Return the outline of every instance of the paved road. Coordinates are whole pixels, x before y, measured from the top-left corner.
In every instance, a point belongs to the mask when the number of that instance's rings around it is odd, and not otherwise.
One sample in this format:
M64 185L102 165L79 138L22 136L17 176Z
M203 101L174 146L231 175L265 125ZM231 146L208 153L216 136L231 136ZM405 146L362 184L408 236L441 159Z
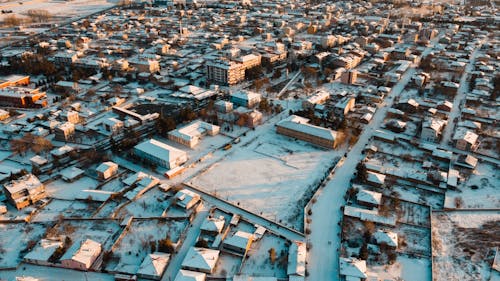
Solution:
M343 215L340 208L345 205L344 196L350 186L350 181L354 176L358 162L364 158L362 151L369 141L373 134L382 124L388 110L394 102L395 97L400 95L416 70L413 65L402 77L400 81L392 88L391 92L385 99L369 124L365 127L356 144L352 147L343 163L337 167L334 176L318 194L316 203L311 205L312 215L310 216L311 222L309 226L311 234L306 236L306 240L311 247L308 250L307 261L307 267L309 274L306 280L314 281L318 280L325 281L339 279L339 256L341 225ZM440 35L433 40L431 45L421 53L424 56L430 53L434 44L442 37Z
M470 72L474 71L474 66L475 60L478 54L479 46L474 51L471 55L469 62L461 78L460 82L460 86L454 99L453 103L453 107L449 115L448 122L445 128L441 142L441 145L448 146L448 142L451 138L454 131L456 124L452 122L456 118L460 117L462 105L466 98L467 94L469 91L469 83L468 79Z

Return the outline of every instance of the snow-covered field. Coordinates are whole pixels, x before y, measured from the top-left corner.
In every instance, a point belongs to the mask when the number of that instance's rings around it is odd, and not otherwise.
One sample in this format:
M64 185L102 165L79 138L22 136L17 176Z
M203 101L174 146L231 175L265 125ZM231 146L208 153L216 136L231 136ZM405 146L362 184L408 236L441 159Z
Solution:
M57 275L57 280L74 281L88 280L99 281L114 281L113 275L101 273L80 271L53 267L39 266L28 264L23 264L15 270L9 271L0 271L0 279L5 280L16 280L16 277L23 276L28 277L28 276L37 278L37 280L44 281L52 281Z
M15 223L11 224L0 224L0 268L7 268L16 267L22 258L20 255L21 251L25 249L29 241L37 241L42 235L44 233L45 227L39 224L20 224ZM1 279L1 272L0 277Z
M57 217L61 215L65 217L76 217L89 218L94 210L98 207L98 203L92 203L90 204L82 201L62 200L54 199L36 214L31 221L38 222L56 221Z
M460 185L457 191L449 190L446 192L445 205L446 208L457 208L456 204L456 200L460 200L461 204L458 208L473 209L500 208L500 180L496 168L492 165L487 164L483 162L478 164L477 168L466 182Z
M76 198L86 198L83 196L84 190L93 190L100 183L96 180L86 176L83 177L73 182L66 182L61 179L54 181L46 185L46 190L49 196L54 198L70 200L74 200Z
M94 13L109 7L115 5L117 1L109 0L82 0L64 1L42 0L33 0L29 1L6 1L0 4L0 10L11 10L17 16L25 16L30 9L38 10L46 10L53 16L68 18L72 18ZM0 14L0 20L3 20L8 14Z
M433 237L432 246L434 264L433 277L437 280L489 280L489 276L488 253L490 249L499 246L500 220L500 213L496 211L459 211L455 212L441 212L433 213Z
M181 234L188 225L188 221L167 221L167 222L159 220L134 220L125 236L117 246L113 254L118 261L117 263L109 262L106 269L135 274L144 258L150 251L150 241L156 241L160 239L165 239L168 235L174 244L177 242Z
M273 220L281 221L285 224L295 226L301 226L303 203L297 204L306 192L310 192L318 183L340 152L336 151L327 151L315 147L307 143L293 140L275 133L272 127L265 134L261 134L252 142L248 146L244 146L228 155L225 159L211 166L208 170L188 182L193 185L259 214Z
M417 281L426 281L431 280L430 260L422 258L411 258L404 256L399 255L396 262L392 265L376 266L370 267L368 274L368 276L373 275L377 276L381 280L394 280ZM442 280L440 279L434 279L437 280Z

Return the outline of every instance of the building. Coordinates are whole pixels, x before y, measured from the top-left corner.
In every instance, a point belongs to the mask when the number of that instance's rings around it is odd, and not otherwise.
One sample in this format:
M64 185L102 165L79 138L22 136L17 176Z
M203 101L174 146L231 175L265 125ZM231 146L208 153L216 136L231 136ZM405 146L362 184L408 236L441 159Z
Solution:
M228 86L236 84L244 80L245 76L245 70L244 66L240 63L224 60L219 61L211 61L207 62L206 66L206 70L207 80L214 83Z
M462 127L461 127L456 130L456 131L452 139L453 139L456 148L467 151L475 150L477 146L479 137L477 134Z
M389 231L377 230L373 235L374 240L375 238L376 243L380 245L381 244L383 243L390 247L395 248L398 246L398 234L394 232Z
M8 87L0 89L0 105L9 107L30 108L41 108L47 106L46 93L44 92L40 92L39 89L34 89L23 87Z
M165 270L170 259L170 254L158 252L154 252L146 256L142 262L137 273L137 277L155 280L160 280Z
M175 196L177 205L185 209L189 209L192 207L201 200L201 199L200 195L196 193L186 189L181 189L183 190L178 191Z
M124 122L118 119L114 118L106 118L102 123L104 130L112 135L119 133L123 130L124 126Z
M379 206L381 202L382 197L381 193L368 190L364 189L360 189L356 195L356 197L358 204L372 208L375 208Z
M345 84L352 84L356 83L357 79L357 74L359 73L355 70L349 70L343 73L342 72L341 78L341 82Z
M208 235L215 236L221 233L225 223L225 217L221 216L218 218L209 217L204 220L200 228L202 234L204 234Z
M248 108L252 108L260 103L261 99L261 95L257 93L248 91L239 91L230 95L230 100L234 105L239 106L243 106Z
M442 131L447 123L447 121L439 119L433 118L432 118L425 121L422 126L421 135L421 139L428 142L438 142L440 139Z
M346 280L352 281L357 280L357 281L361 280L365 280L367 277L366 261L354 258L340 258L340 275Z
M234 61L241 63L242 66L245 70L248 69L261 65L261 55L259 54L250 54L242 56L234 59Z
M99 165L96 169L99 179L104 180L105 180L111 177L116 174L117 174L118 170L118 164L115 163L110 161L108 161Z
M80 122L79 114L78 112L73 110L68 110L70 111L65 111L60 114L60 117L62 121L69 122L75 124L76 124Z
M281 121L276 124L277 133L287 136L295 138L326 148L333 149L338 147L337 132L332 130L317 126L312 125L308 123L309 119L294 115L293 115Z
M192 148L196 146L205 135L215 136L219 133L220 127L212 124L197 120L190 123L190 124L186 125L181 128L174 130L168 133L168 138L171 140L189 147Z
M19 210L32 204L46 197L45 187L40 181L37 177L32 174L28 174L18 179L10 181L11 182L4 184L5 194L8 200Z
M354 108L355 104L355 98L353 97L343 97L335 104L334 109L334 113L336 117L345 118L346 115Z
M9 75L9 76L2 78L0 78L0 89L2 89L8 87L26 86L30 84L30 76L16 75Z
M1 109L0 110L0 121L2 121L8 119L10 117L10 113L8 111Z
M182 270L181 268L177 274L174 280L175 281L205 281L206 279L206 273L199 272L187 270Z
M225 239L223 243L223 248L227 249L228 250L234 251L241 254L245 254L248 250L253 242L254 238L253 234L246 232L238 230L230 237Z
M234 111L234 115L236 121L238 125L250 127L248 128L254 128L262 123L262 113L254 109L250 109L243 107L239 107Z
M61 263L63 267L71 269L84 270L90 269L92 265L97 258L101 253L102 249L101 244L97 242L90 239L86 239L86 240L80 243L74 243L66 252L61 258Z
M191 247L185 257L182 263L182 268L188 270L201 272L209 274L213 274L216 265L219 258L220 250L207 249L205 248Z
M75 132L75 126L74 124L69 122L66 122L58 126L54 129L55 137L56 140L62 141L66 141L71 140Z
M325 103L329 98L330 100L330 93L326 91L318 91L313 95L309 97L304 101L302 103L302 107L305 109L313 109L316 105Z
M29 253L25 255L23 259L25 262L40 265L50 265L49 259L59 247L63 247L64 242L57 240L45 239L41 239L36 245Z
M306 243L298 241L293 241L289 248L288 260L287 273L288 276L297 276L305 279L306 273Z
M134 154L138 157L146 160L152 163L168 169L172 169L181 165L185 163L189 159L186 152L173 147L161 142L154 139L150 139L143 142L139 144L134 147Z
M233 108L233 103L226 101L220 100L216 102L215 102L214 106L215 106L216 111L222 113L228 113L232 112Z

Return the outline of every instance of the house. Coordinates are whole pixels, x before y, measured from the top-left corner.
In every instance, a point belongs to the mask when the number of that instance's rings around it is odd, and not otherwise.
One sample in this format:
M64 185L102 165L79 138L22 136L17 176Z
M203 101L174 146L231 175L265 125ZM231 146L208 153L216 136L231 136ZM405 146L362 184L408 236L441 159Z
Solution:
M196 193L186 189L182 189L176 193L175 198L177 199L176 204L181 207L185 209L189 209L192 207L201 200L201 199L200 195Z
M80 122L79 112L72 110L68 110L70 111L63 111L59 116L60 119L64 122L70 122L68 123L76 124Z
M104 180L105 180L111 177L117 173L118 171L118 164L115 163L110 161L108 161L99 165L96 169L99 179Z
M8 200L19 210L25 207L35 203L40 200L46 197L45 187L40 181L37 177L32 174L28 174L15 180L13 180L8 183L4 184L5 194Z
M288 259L287 274L290 279L290 276L295 276L305 278L306 274L306 243L298 241L293 241L289 248Z
M49 161L45 158L39 155L35 155L34 157L30 158L30 162L32 166L32 169L37 169L41 172L45 172L49 170L50 168Z
M385 182L386 175L378 173L372 171L368 171L367 174L367 182L372 184L376 186L382 186Z
M242 126L246 126L250 128L254 128L262 123L262 113L254 109L249 109L245 107L240 106L233 112L234 114L234 119L236 120L237 124Z
M67 182L73 182L84 175L84 171L74 166L72 166L66 168L59 172L63 180Z
M302 103L302 107L305 109L313 109L316 105L325 103L330 97L330 93L326 91L318 91L313 95L309 97L304 101Z
M112 135L116 134L122 131L124 127L124 122L118 119L114 118L105 118L107 119L103 120L102 125L104 130Z
M274 277L268 277L254 276L243 274L239 275L234 275L232 280L235 281L278 281L278 278ZM297 280L289 280L292 281L299 281Z
M101 244L97 242L90 239L86 239L80 243L74 243L66 252L61 258L61 263L63 267L71 269L86 270L90 269L92 265L97 258L101 253L102 249Z
M475 150L477 146L478 138L479 136L475 133L462 127L459 127L455 132L452 139L455 143L455 147L458 149L468 151Z
M150 139L143 142L139 144L134 147L134 154L138 157L157 165L168 169L172 169L181 165L185 163L188 159L187 153L183 151L161 142L154 139Z
M354 108L355 104L355 98L353 97L343 97L335 104L334 109L334 113L337 117L344 118L347 114L350 111Z
M477 167L478 159L468 154L466 155L459 155L457 160L454 164L468 169L475 169L476 165Z
M200 228L202 234L204 234L214 236L220 234L222 230L224 227L225 222L225 218L223 216L217 217L219 218L208 217L204 220Z
M153 253L149 254L145 257L140 266L137 272L137 277L155 280L160 280L165 270L170 259L170 254L158 252Z
M372 208L375 208L379 206L381 202L382 197L381 193L368 190L364 189L360 189L356 195L356 199L358 203L358 204Z
M234 105L239 106L243 106L248 108L252 108L260 103L261 99L261 95L257 93L248 91L239 91L230 95L230 100Z
M64 145L64 146L57 148L54 149L50 151L51 156L55 159L54 160L60 162L58 163L62 163L68 161L70 158L70 156L75 150L76 149L68 145Z
M67 141L73 138L73 136L75 133L75 126L73 123L69 122L65 122L54 129L55 137L56 140L63 141Z
M413 99L407 99L409 100L400 101L395 107L405 112L412 113L418 112L417 111L419 107L419 103Z
M400 133L405 131L407 124L406 122L395 119L390 119L385 125L386 128L393 132Z
M367 276L366 262L367 261L354 258L340 258L340 275L347 280L351 281L358 280L363 280L368 277Z
M0 110L0 121L2 121L8 119L10 117L10 113L8 111L1 109Z
M219 250L207 249L205 248L191 247L182 262L182 268L188 270L201 272L209 274L212 274L218 261L220 252Z
M292 115L287 118L280 121L276 125L276 129L277 133L287 136L299 139L326 148L333 149L338 146L337 132L332 130L309 124L309 119L305 118L296 115Z
M54 253L57 249L63 246L63 242L58 240L45 239L41 239L30 252L25 255L23 259L24 262L40 265L50 265L49 259Z
M236 233L235 233L230 237L225 239L223 243L223 248L227 249L228 250L234 251L241 254L245 254L246 252L250 247L254 239L253 234L238 230Z
M444 128L448 121L444 120L435 118L431 118L424 121L422 126L421 135L421 139L428 142L437 142L440 140L441 134Z
M218 101L214 103L215 108L217 112L224 113L228 113L232 111L233 109L233 103L226 101L222 100L218 100Z
M196 146L205 135L215 136L219 133L220 127L215 125L198 120L196 120L187 125L180 128L172 131L168 133L168 138L171 140L189 147L192 148Z
M380 245L381 244L383 243L390 247L395 248L398 246L398 234L394 232L381 230L377 230L373 235L374 240L375 238L376 243Z
M192 271L186 270L181 269L177 274L174 280L175 281L205 281L206 279L206 273Z
M152 187L156 185L160 182L159 179L151 175L142 172L138 172L128 177L122 181L125 185L130 186L135 185L139 187L140 188L146 189Z

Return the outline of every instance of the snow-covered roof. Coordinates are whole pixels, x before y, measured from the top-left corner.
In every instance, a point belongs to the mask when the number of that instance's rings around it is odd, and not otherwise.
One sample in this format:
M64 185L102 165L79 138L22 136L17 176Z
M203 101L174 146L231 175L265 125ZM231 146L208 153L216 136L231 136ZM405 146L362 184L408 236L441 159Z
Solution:
M177 205L178 205L185 208L189 205L190 201L191 203L194 199L196 201L200 200L200 195L196 193L186 189L182 189L176 193L175 197L177 200Z
M226 238L223 244L226 245L232 246L241 249L246 249L247 246L249 241L253 239L253 234L246 232L238 230L238 231L228 238Z
M43 165L47 164L48 162L49 161L45 158L39 155L37 155L33 157L30 160L31 162L36 164L40 166Z
M109 169L111 168L118 167L118 164L115 163L110 161L108 161L99 165L96 169L96 171L104 173L105 172Z
M63 169L60 173L60 175L61 175L63 179L70 180L72 180L78 177L84 173L84 171L74 166Z
M366 262L367 261L354 258L340 258L340 274L344 276L349 277L365 278L367 277L366 270Z
M74 150L74 148L68 145L64 145L64 146L51 150L51 155L57 156L61 156Z
M220 233L224 227L225 219L222 215L221 217L217 218L208 218L205 220L203 222L200 228L203 231L216 232Z
M207 249L205 248L191 247L185 257L182 263L182 267L184 268L197 269L205 271L209 271L212 272L218 260L220 251L219 250Z
M289 275L294 275L305 276L306 249L305 243L298 241L293 241L289 248L288 262L287 273Z
M377 230L373 235L374 238L378 244L385 243L389 246L393 247L397 247L398 245L398 234L394 232L389 231Z
M459 127L455 132L454 137L453 135L453 140L463 140L467 142L467 143L474 144L476 143L479 136L477 134L462 127Z
M377 173L370 171L368 171L367 174L367 181L370 182L377 184L384 184L386 176L383 174Z
M20 191L25 189L29 191L30 190L35 189L41 186L42 184L38 178L34 175L32 174L28 174L18 179L12 181L6 184L4 184L4 188L11 194L14 194Z
M204 273L186 270L183 270L181 269L176 276L174 280L175 281L205 281L206 277L206 274Z
M91 264L95 258L101 251L101 243L97 242L90 239L87 239L80 244L76 243L65 253L61 259L62 260L70 259L77 262L84 264L90 267Z
M357 200L361 202L370 203L370 204L379 205L381 201L382 195L381 193L376 192L364 189L361 189L357 194Z
M335 140L336 136L336 132L332 130L325 128L308 124L309 119L295 115L292 115L287 118L277 123L277 127L278 126L291 130L304 133L310 135L329 140Z
M137 273L139 275L157 277L161 277L163 274L170 259L170 254L158 252L156 252L146 256L141 264Z
M155 157L160 157L169 161L169 162L174 161L179 158L186 156L186 152L182 150L176 148L154 139L150 139L140 143L133 148L146 154L152 155Z
M246 275L236 275L233 277L233 281L276 281L279 280L275 277L261 277Z
M63 242L57 240L43 239L29 252L29 253L24 256L24 259L28 260L39 261L47 261L52 255L56 250L58 248L63 245Z

